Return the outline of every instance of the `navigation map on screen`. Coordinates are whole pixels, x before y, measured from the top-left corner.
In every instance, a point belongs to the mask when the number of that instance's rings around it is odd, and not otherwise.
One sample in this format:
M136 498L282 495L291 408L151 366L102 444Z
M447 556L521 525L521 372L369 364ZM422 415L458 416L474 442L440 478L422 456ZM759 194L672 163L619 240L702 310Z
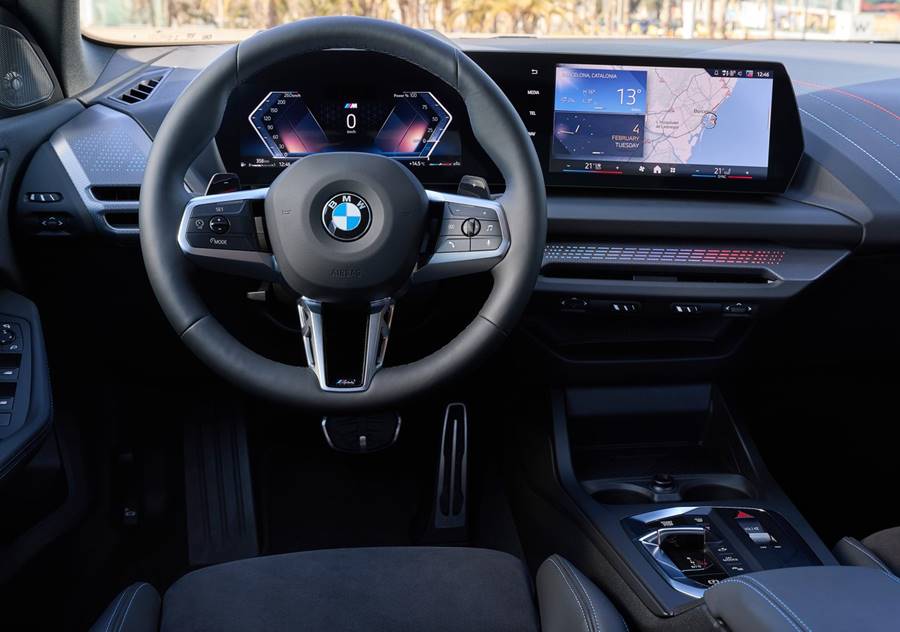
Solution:
M551 172L584 172L608 175L686 176L704 178L765 179L768 168L773 79L771 70L739 69L581 65L558 65L556 69L553 141L551 156Z

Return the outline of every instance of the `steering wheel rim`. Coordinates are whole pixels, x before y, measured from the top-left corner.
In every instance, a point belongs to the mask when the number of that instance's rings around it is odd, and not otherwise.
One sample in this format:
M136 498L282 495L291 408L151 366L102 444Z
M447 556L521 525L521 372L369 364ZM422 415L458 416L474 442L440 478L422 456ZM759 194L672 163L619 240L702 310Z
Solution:
M289 404L329 412L387 408L459 375L499 345L517 321L529 300L540 266L546 232L546 199L541 168L533 144L521 120L504 93L482 69L456 47L437 37L394 23L359 17L325 17L299 21L264 31L227 50L196 77L172 107L155 137L142 184L139 215L142 253L151 285L163 310L178 335L197 356L219 374L254 393ZM402 59L434 75L459 92L467 108L474 136L497 166L507 186L498 203L504 208L511 237L505 256L491 270L494 286L477 317L450 343L426 357L406 365L387 367L375 374L367 390L352 392L322 391L310 369L269 360L246 347L223 328L203 302L190 281L190 265L176 240L182 216L173 210L185 208L192 196L183 189L184 175L202 149L212 141L221 123L232 90L264 69L303 54L339 48L366 50Z

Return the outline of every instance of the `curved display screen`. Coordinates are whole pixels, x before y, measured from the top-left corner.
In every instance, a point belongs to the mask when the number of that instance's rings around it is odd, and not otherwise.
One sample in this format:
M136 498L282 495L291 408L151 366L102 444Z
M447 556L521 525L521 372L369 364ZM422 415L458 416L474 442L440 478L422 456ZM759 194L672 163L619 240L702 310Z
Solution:
M468 53L500 86L520 116L543 165L547 187L708 190L726 192L782 192L789 184L803 152L802 128L791 82L781 63L493 51L473 51ZM309 154L340 151L374 152L403 162L426 186L455 187L464 175L482 176L499 191L503 178L474 135L464 101L452 87L406 61L366 51L334 50L304 55L295 62L279 64L239 85L230 97L216 141L225 165L247 185L270 184L282 170Z
M561 64L555 70L554 111L550 171L560 173L586 173L656 177L688 176L692 178L741 180L766 179L768 174L773 90L773 70L748 68L657 67L610 65Z

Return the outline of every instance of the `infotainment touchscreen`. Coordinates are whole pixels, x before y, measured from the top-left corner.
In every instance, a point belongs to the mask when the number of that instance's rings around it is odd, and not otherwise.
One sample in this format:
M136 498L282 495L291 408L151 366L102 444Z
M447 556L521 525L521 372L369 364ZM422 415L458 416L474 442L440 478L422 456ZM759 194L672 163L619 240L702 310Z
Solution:
M610 176L640 176L648 178L685 178L721 180L764 180L768 177L772 118L774 74L772 68L696 67L571 64L556 65L550 171L554 173L586 173Z

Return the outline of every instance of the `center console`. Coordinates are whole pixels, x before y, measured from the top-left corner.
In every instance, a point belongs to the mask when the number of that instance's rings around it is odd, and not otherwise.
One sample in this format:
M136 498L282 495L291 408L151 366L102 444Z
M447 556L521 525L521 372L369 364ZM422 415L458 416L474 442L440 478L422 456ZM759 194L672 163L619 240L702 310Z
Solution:
M634 541L665 576L671 586L680 592L692 597L701 597L706 589L728 578L751 572L797 566L815 566L821 564L797 532L777 512L733 507L672 507L633 516L625 520L624 526L634 537Z
M553 401L554 459L560 484L590 523L610 564L650 611L659 616L672 616L696 606L709 588L747 573L795 567L833 566L837 561L765 468L750 439L731 415L722 394L709 383L678 386L574 388L558 392Z

